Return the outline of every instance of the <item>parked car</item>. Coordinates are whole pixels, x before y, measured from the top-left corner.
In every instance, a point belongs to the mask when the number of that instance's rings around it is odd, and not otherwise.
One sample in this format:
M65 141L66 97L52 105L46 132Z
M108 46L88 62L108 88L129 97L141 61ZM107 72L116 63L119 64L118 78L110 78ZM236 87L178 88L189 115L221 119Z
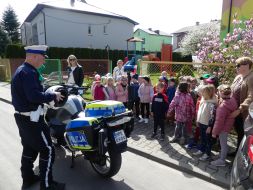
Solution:
M232 169L231 174L230 189L233 190L253 190L253 102L249 107L249 116L246 120L244 126L245 135L241 143L236 156L234 160Z

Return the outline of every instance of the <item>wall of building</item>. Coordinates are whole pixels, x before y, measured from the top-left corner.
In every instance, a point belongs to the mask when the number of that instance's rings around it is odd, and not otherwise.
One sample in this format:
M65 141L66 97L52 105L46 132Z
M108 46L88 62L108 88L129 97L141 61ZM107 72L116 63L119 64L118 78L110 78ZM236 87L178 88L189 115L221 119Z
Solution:
M143 43L136 43L136 50L141 51L143 47L145 51L154 52L162 51L161 50L162 44L172 44L172 37L168 36L156 35L149 34L146 32L142 30L136 30L134 34L134 36L142 39L145 39Z
M44 21L44 17L41 11L30 23L23 23L22 27L21 28L22 40L22 44L25 45L33 45L42 44L42 45L46 44L45 39L45 34Z
M253 1L251 0L233 0L232 3L231 15L230 24L232 28L232 25L233 17L236 13L238 19L242 20L246 20L252 17L253 13ZM223 39L226 35L228 31L229 24L229 20L230 10L231 0L223 0L222 14L221 29L221 38ZM231 29L230 30L231 32Z
M43 9L45 14L46 30L47 45L54 47L74 47L89 48L104 49L107 44L109 45L110 49L120 49L125 50L127 46L126 40L131 37L132 37L134 25L125 20L94 15L78 13L69 11L48 8ZM104 34L104 27L106 27L106 30ZM90 28L90 35L89 32L89 26Z

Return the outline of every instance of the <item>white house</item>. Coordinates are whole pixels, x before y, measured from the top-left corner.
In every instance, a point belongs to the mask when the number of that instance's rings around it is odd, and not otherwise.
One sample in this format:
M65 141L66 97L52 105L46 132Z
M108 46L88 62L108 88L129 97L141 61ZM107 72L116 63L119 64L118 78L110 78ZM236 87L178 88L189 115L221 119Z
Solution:
M89 4L76 1L58 0L55 1L38 4L27 17L21 27L22 44L26 45L39 44L45 44L51 47L75 47L86 48L103 49L108 45L112 49L126 50L127 46L126 40L132 37L134 28L138 23L128 18L118 14L113 13Z

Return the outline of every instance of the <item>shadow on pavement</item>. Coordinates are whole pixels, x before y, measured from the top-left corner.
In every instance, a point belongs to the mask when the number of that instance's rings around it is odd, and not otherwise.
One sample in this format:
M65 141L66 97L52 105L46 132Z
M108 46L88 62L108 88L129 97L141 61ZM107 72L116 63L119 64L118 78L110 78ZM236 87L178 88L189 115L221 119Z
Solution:
M134 190L124 182L124 179L117 179L117 176L107 179L100 177L92 168L89 161L85 160L82 156L75 158L75 164L74 168L70 168L71 162L71 155L69 152L65 152L65 150L61 148L56 148L56 157L55 162L53 168L53 172L54 180L61 182L66 183L66 190L95 190L93 189L100 190ZM39 190L39 183L37 184L28 190ZM35 169L38 173L38 165Z

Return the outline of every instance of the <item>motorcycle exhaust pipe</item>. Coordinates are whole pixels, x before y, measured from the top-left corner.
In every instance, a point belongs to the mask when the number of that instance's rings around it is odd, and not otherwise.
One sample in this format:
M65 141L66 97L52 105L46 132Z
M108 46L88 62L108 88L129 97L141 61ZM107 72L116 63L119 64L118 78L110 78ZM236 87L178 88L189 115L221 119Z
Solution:
M99 139L98 142L98 150L100 155L104 155L107 151L107 145L108 141L107 134L107 130L105 129L100 129L99 133L98 134Z

